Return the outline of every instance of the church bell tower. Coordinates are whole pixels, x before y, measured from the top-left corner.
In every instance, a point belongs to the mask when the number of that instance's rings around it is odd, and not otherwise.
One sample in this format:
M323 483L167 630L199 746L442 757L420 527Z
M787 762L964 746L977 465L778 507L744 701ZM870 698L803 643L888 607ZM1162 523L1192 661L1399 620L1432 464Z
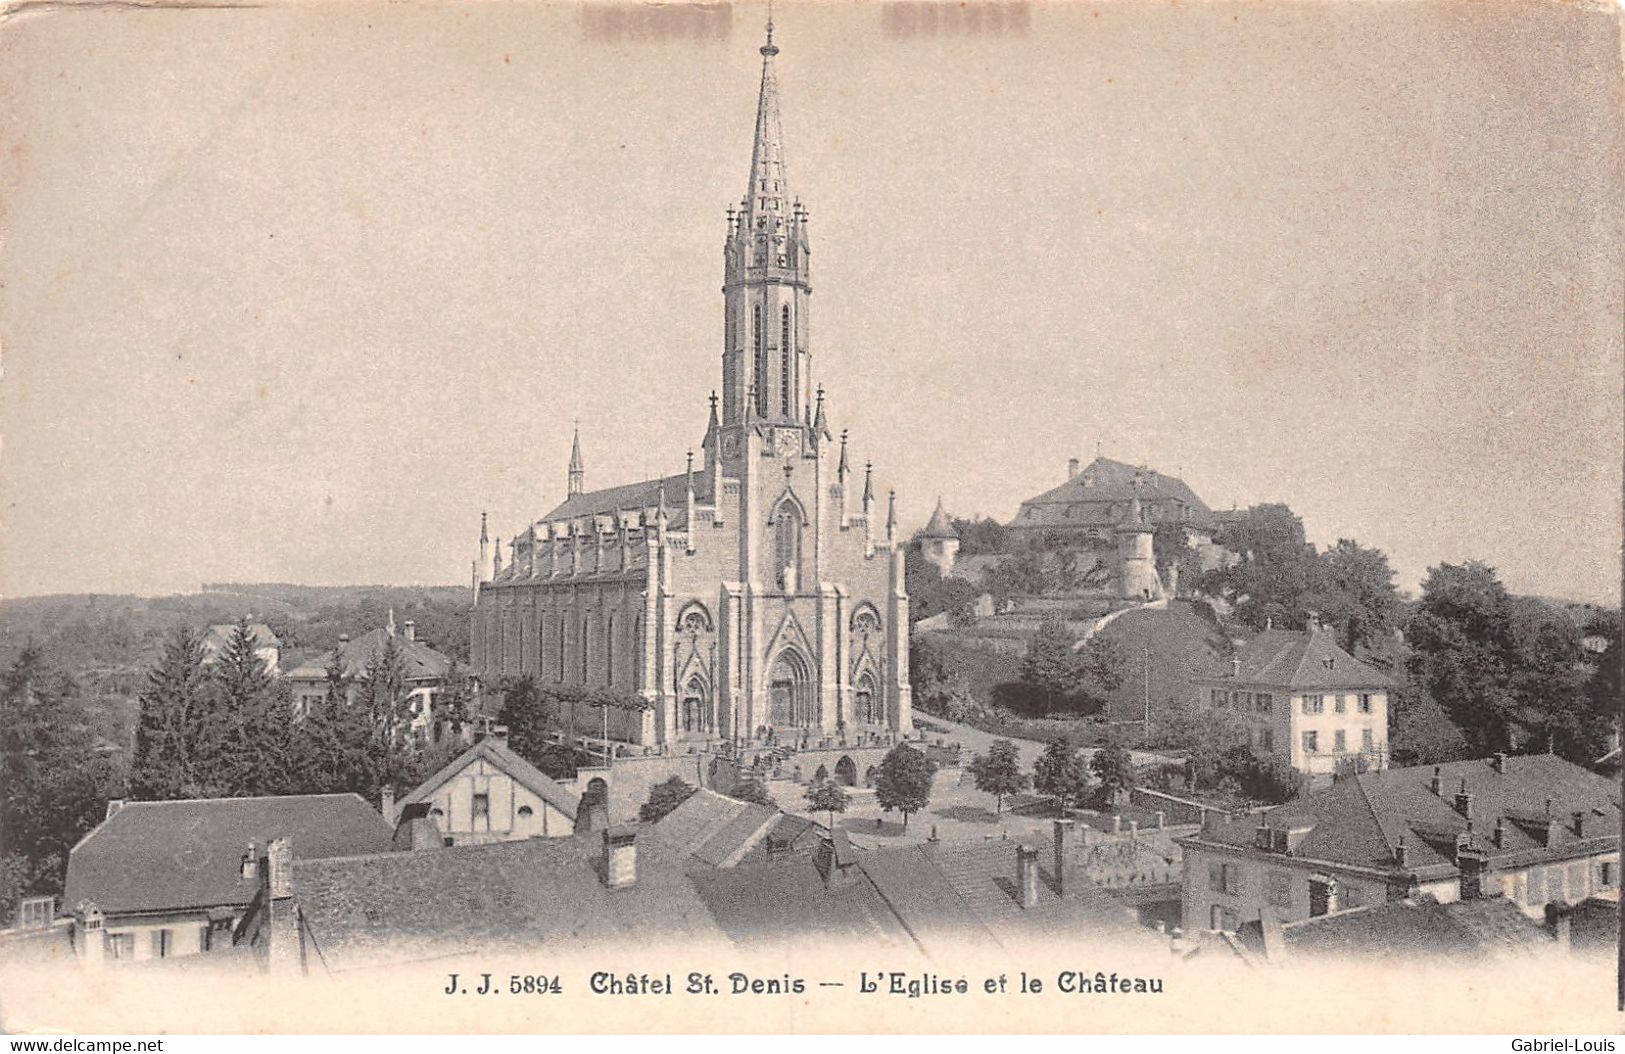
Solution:
M773 25L768 21L766 43L760 49L763 62L748 188L737 210L729 208L725 249L722 425L725 429L752 421L805 426L812 399L807 307L810 292L808 214L788 190L774 60L779 51L772 41Z

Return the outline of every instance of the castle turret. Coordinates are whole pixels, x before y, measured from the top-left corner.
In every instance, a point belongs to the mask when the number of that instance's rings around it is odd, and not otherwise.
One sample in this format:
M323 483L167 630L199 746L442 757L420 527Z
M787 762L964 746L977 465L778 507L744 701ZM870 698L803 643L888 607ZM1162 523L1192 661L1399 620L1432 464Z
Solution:
M945 577L952 572L960 544L960 539L951 519L946 512L940 495L935 510L920 536L922 555L939 569L940 573Z
M1154 528L1146 521L1137 491L1114 531L1117 543L1117 554L1119 595L1124 598L1143 602L1161 598L1164 594L1155 566L1153 540Z

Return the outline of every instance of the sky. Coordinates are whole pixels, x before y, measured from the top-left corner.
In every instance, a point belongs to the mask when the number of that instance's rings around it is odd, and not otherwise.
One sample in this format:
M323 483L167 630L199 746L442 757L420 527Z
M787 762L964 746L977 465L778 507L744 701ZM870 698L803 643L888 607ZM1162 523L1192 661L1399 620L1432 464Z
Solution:
M775 6L788 180L813 217L812 363L832 414L914 527L941 497L953 514L1011 517L1021 501L1063 481L1068 457L1101 454L1179 474L1215 509L1284 500L1321 545L1345 536L1385 550L1408 590L1440 561L1486 560L1515 591L1618 603L1620 571L1622 332L1620 44L1611 8L1559 3L927 3ZM572 424L579 419L589 488L678 471L701 437L720 368L724 210L745 191L765 10L758 6L352 4L216 9L35 9L0 26L0 385L0 594L188 592L207 582L465 583L484 510L504 538L562 499Z

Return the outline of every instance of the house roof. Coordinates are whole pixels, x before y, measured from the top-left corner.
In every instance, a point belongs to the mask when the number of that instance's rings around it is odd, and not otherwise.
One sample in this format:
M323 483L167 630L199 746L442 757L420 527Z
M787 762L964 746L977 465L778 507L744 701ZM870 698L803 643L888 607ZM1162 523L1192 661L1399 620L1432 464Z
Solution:
M951 519L946 512L941 498L939 497L936 507L922 532L922 537L932 538L958 539L958 533L954 527Z
M1335 631L1317 627L1309 631L1265 630L1243 646L1239 653L1239 671L1224 678L1229 681L1269 685L1295 689L1334 689L1385 688L1391 683L1389 678L1374 667L1352 656L1337 643Z
M1066 896L1057 895L1052 876L1040 864L1039 906L1030 909L1020 906L1015 842L993 841L973 843L930 843L902 848L848 852L846 880L825 885L815 864L801 855L693 877L720 924L737 942L776 944L804 933L833 931L887 944L913 946L930 953L934 949L1018 947L1037 939L1088 930L1091 934L1130 938L1142 934L1124 905L1076 872L1068 876Z
M1147 468L1138 467L1103 457L1098 457L1084 469L1061 485L1024 501L1014 526L1026 527L1049 526L1087 527L1114 526L1122 520L1128 506L1136 496L1143 504L1157 506L1172 504L1187 510L1187 522L1205 524L1211 521L1212 512L1182 479Z
M646 839L680 852L687 852L697 861L711 867L732 867L775 829L783 814L775 807L744 802L701 788L670 813L648 829Z
M1474 845L1488 855L1491 868L1560 859L1619 845L1620 789L1616 783L1551 754L1507 757L1501 773L1489 759L1387 770L1343 778L1330 786L1268 811L1263 822L1272 828L1305 831L1291 854L1295 857L1393 873L1411 873L1430 880L1455 874L1454 855L1458 836L1472 833ZM1253 850L1259 818L1248 816L1191 837L1185 844L1209 843ZM1464 780L1471 796L1472 823L1455 809L1455 797ZM1552 846L1545 843L1545 807L1550 799L1558 837ZM1578 811L1590 820L1581 834L1575 833L1572 816ZM1399 868L1394 854L1403 837L1407 864ZM1503 843L1496 847L1491 838L1500 819ZM1436 768L1442 793L1435 795L1431 788Z
M233 638L237 629L237 624L219 624L210 626L203 640L204 647L212 651L224 650ZM249 623L248 627L253 637L256 648L271 648L280 647L280 640L267 624L261 623Z
M512 750L505 742L493 736L486 736L430 777L422 784L401 800L401 806L429 801L438 790L471 764L481 761L491 764L573 821L576 817L580 799L578 795L568 790Z
M288 679L326 680L328 670L336 660L348 678L365 677L368 665L382 655L389 640L393 640L401 659L404 678L407 682L441 679L445 676L452 664L452 659L421 641L413 640L386 627L373 630L320 655L289 672Z
M1430 898L1405 900L1347 910L1280 926L1278 947L1271 949L1272 936L1262 937L1263 950L1272 957L1279 953L1353 957L1480 959L1484 957L1551 950L1552 942L1541 923L1525 914L1506 897L1495 896L1440 904ZM1257 935L1244 932L1243 941L1256 947ZM1249 924L1255 932L1261 928L1257 922Z
M78 843L70 853L63 903L70 910L84 902L93 902L107 915L247 905L257 891L257 879L241 876L241 859L251 842L262 847L275 838L290 837L296 858L326 857L388 850L393 831L378 812L354 793L127 803Z
M717 924L683 873L681 860L658 846L637 844L637 877L631 885L611 891L600 878L598 839L571 837L459 846L325 860L296 861L293 871L294 894L317 957L331 970L389 965L460 953L487 952L503 948L553 951L640 945L663 939L681 939L687 946L726 945Z

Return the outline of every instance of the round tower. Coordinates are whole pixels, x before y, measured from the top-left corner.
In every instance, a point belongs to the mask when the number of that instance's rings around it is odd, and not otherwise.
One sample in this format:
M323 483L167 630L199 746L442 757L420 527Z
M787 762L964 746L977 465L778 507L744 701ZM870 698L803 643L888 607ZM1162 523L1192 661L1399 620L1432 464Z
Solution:
M922 553L927 560L938 568L945 578L952 572L961 541L939 497L935 510L920 536Z
M1154 528L1146 521L1137 492L1132 499L1126 513L1116 526L1119 595L1123 598L1142 602L1157 599L1164 595L1161 583L1156 570L1153 543Z

